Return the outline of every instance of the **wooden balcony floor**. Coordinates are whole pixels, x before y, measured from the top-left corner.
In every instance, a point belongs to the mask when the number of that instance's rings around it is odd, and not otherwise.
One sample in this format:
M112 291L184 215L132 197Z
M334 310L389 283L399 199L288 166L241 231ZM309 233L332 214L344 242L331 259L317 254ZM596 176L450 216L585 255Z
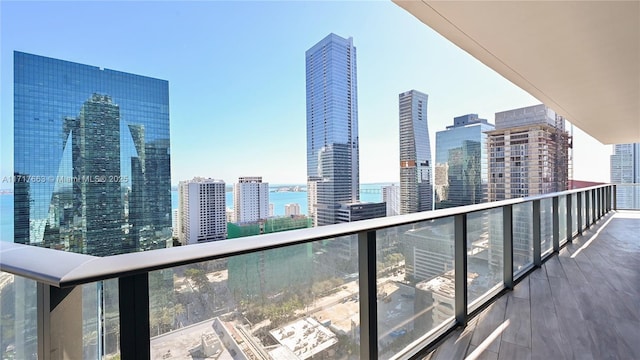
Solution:
M514 290L501 297L470 321L466 328L456 330L423 359L520 359L640 359L640 212L620 211L609 213L560 251L559 256L552 256L545 263L516 285Z

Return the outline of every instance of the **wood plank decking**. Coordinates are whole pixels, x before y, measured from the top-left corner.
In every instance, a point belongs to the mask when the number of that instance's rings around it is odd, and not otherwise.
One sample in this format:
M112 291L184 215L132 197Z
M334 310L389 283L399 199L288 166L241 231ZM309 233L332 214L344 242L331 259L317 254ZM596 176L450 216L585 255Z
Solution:
M514 290L501 297L470 321L464 329L457 329L437 348L424 358L425 360L476 359L640 359L640 212L620 211L608 214L562 249L559 254L548 259L543 265L517 284Z

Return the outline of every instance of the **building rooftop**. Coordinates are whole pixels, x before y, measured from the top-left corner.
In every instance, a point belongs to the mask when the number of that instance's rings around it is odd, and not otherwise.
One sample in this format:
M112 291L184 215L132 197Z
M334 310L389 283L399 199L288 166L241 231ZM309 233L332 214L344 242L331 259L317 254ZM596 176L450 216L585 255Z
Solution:
M303 360L309 358L326 350L338 342L336 335L313 318L308 317L301 319L277 329L271 330L270 333L277 341L291 350L298 358Z

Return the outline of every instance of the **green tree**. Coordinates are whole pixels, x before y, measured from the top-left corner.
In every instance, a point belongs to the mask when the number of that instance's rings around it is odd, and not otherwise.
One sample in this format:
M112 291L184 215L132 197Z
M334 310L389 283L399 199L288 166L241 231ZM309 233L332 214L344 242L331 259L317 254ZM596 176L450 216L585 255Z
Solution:
M188 278L195 284L200 291L208 291L208 286L209 282L204 270L195 268L192 268L185 270L184 274Z

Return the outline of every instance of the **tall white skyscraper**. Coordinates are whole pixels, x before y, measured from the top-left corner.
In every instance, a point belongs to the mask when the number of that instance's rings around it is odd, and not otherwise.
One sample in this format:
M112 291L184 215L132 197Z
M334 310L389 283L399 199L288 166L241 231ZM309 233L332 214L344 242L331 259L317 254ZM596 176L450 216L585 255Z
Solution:
M616 144L614 147L614 153L611 157L610 161L611 167L611 182L620 185L616 187L617 209L640 209L640 143L631 143L629 144ZM633 186L622 184L638 184Z
M383 200L386 204L386 216L394 216L400 214L400 190L399 186L393 185L388 186L384 186L382 189L383 195Z
M345 39L334 34L329 35L306 51L306 100L307 122L307 163L309 216L313 219L315 226L337 223L337 211L342 205L359 201L359 154L356 65L356 49L351 38Z
M262 177L239 177L238 183L234 184L234 205L235 219L237 223L243 223L254 222L267 219L269 216L269 183L262 183Z
M192 180L179 182L179 240L183 245L187 245L219 240L224 240L226 237L226 210L225 187L224 181L197 177Z
M400 174L400 213L405 214L433 210L432 161L427 119L427 109L428 95L415 90L410 91L399 94Z

